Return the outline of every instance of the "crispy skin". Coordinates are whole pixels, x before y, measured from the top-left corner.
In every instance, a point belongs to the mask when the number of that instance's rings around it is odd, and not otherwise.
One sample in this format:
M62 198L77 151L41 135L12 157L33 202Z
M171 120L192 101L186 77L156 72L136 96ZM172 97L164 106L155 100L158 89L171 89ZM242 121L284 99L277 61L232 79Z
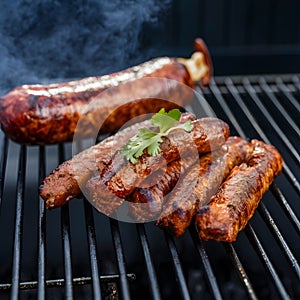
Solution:
M165 206L166 207L156 224L162 228L166 228L176 236L180 236L184 233L191 223L198 209L209 201L210 197L214 194L222 182L228 175L234 166L238 165L248 160L253 150L252 144L239 137L229 137L225 144L221 148L200 157L198 166L193 166L185 175L172 192ZM189 194L188 189L194 185L193 189Z
M116 196L110 191L101 179L99 173L101 173L102 168L105 168L108 164L108 160L103 160L103 156L100 152L96 154L96 158L99 170L98 175L94 174L94 176L86 182L85 186L81 187L84 189L85 194L98 210L107 215L109 215L114 212L117 208L123 204L124 199ZM163 173L162 169L151 176L147 177L143 185L153 185ZM179 122L191 121L196 119L194 115L190 113L183 113L180 118ZM175 171L175 167L173 166L172 170ZM124 145L128 139L122 144Z
M209 204L200 209L196 217L196 223L200 237L205 240L212 239L219 241L232 242L236 240L239 231L243 230L249 220L253 215L263 195L268 189L274 179L282 170L283 161L279 153L273 146L265 144L261 141L253 140L254 150L253 154L248 162L234 168L228 177L220 187L215 195L211 197Z
M79 153L69 160L60 165L50 174L44 179L40 187L40 195L46 202L46 208L52 208L61 206L71 199L81 194L80 186L85 184L84 183L89 179L91 175L96 169L96 157L101 159L103 164L107 163L111 160L111 155L118 149L130 138L135 135L140 127L150 127L150 121L144 121L128 127L112 136L111 136L99 143Z
M117 196L124 199L132 193L136 187L139 187L142 181L151 174L164 167L169 163L180 158L183 159L187 156L196 155L209 152L221 146L227 139L230 133L228 124L217 118L203 118L192 121L193 129L189 134L181 130L174 130L165 138L161 144L161 152L156 156L150 156L147 154L142 155L135 164L125 161L117 151L111 162L103 171L100 175L101 179L107 186L109 190Z
M84 190L84 194L88 197L86 197L97 210L104 214L109 216L110 215L118 208L122 205L125 200L117 197L109 192L104 184L100 181L99 181L97 177L94 177L90 178L82 189Z
M46 202L46 208L52 208L61 206L71 199L80 195L81 193L81 189L85 184L88 179L90 179L99 166L96 161L101 162L103 167L110 162L112 155L121 147L133 136L137 133L138 129L142 127L151 127L151 121L147 120L142 122L134 124L120 131L97 144L79 153L69 160L60 165L50 174L44 179L40 187L40 195ZM194 115L190 113L184 113L180 116L182 120L196 119Z
M160 214L162 210L163 206L165 202L165 198L172 189L173 189L181 175L195 162L195 158L191 157L186 158L188 159L182 160L180 159L173 161L167 165L164 172L159 172L162 170L159 170L152 175L155 177L154 184L152 182L148 183L146 178L146 182L142 182L143 187L136 188L132 195L126 200L130 201L128 204L128 209L131 216L138 222L143 222L153 220L157 218Z
M184 65L171 58L164 57L154 59L142 64L114 74L95 77L90 77L75 81L46 85L23 85L14 89L0 99L0 109L2 130L12 139L17 142L27 144L53 144L72 140L76 129L81 136L95 136L100 128L100 133L108 133L116 130L129 120L142 114L157 112L159 108L164 107L168 110L172 108L180 107L189 103L193 95L186 89L181 89L182 85L192 87L194 86L189 73ZM172 84L163 79L172 79ZM80 128L76 127L80 119Z

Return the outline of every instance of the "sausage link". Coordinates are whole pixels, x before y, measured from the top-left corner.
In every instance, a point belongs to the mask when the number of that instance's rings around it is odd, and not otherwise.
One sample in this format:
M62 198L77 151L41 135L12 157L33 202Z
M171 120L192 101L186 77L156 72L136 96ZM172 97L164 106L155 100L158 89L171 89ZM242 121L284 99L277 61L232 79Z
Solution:
M183 130L175 130L166 137L161 144L161 152L156 156L143 155L138 159L136 164L129 163L124 160L118 151L109 165L105 168L101 174L101 179L107 186L109 190L117 196L124 199L132 193L136 187L139 187L144 179L158 170L164 168L166 164L179 158L183 159L187 156L196 155L209 152L221 146L227 139L230 133L228 124L217 118L203 118L192 121L193 129L190 133L183 132Z
M254 150L252 155L248 162L242 164L234 168L228 177L220 187L215 195L211 197L208 205L202 207L198 212L196 218L196 223L200 237L205 240L212 239L219 241L232 242L236 240L239 231L243 230L249 220L253 215L263 195L268 189L275 177L281 172L283 163L282 157L274 147L257 140L253 140Z
M221 148L200 157L198 166L193 166L178 183L174 190L172 191L163 211L156 224L162 228L166 228L176 236L180 236L184 233L191 223L198 209L209 201L210 197L214 194L222 182L228 175L234 166L238 165L248 160L253 150L253 145L240 137L229 137L225 144Z
M14 89L0 99L1 126L6 135L18 143L31 144L53 144L72 140L75 132L81 137L94 136L99 133L110 133L120 128L127 121L142 114L158 112L159 108L164 107L168 110L182 107L191 101L193 95L187 89L183 89L182 86L194 87L190 72L184 64L185 60L180 62L173 58L163 57L154 59L137 66L109 75L90 77L75 81L46 85L23 85ZM201 70L199 79L205 78L205 84L210 76L209 66L206 66L206 58L209 54L206 47L201 54L204 58L198 62L197 68ZM76 125L80 119L80 126Z
M75 155L74 157L60 165L44 179L40 187L40 195L46 203L46 208L52 208L62 206L71 199L80 195L81 193L81 188L97 169L96 164L96 158L101 159L102 164L109 163L112 154L124 144L129 139L137 133L140 127L151 127L150 121L148 120L128 127L112 136L109 137L97 144Z
M144 127L151 128L151 121L147 120L132 125L103 140L99 143L75 155L74 157L60 165L47 176L43 181L40 187L40 195L45 202L47 208L53 208L61 206L70 200L81 195L81 190L98 169L100 164L104 167L109 164L114 153L119 149L132 137L138 132L138 129ZM184 113L180 116L182 120L189 120L196 119L194 115L190 113Z
M157 218L161 213L164 204L167 198L169 193L176 185L180 177L195 161L194 157L189 157L184 160L180 159L172 162L167 165L165 172L160 173L161 169L154 173L152 177L155 177L155 181L154 184L148 183L146 178L146 182L141 184L145 186L148 185L150 186L136 188L132 195L126 200L130 201L128 204L128 210L131 216L138 222L144 222L157 219Z

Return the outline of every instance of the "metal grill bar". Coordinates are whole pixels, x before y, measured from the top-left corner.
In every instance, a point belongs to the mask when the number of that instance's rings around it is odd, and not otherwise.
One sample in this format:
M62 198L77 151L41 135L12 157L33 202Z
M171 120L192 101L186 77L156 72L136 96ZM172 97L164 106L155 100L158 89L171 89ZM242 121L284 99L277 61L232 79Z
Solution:
M294 227L298 234L300 234L300 222L298 218L296 216L293 210L288 203L286 199L282 193L277 187L275 184L271 184L271 189L275 196L277 200L287 215L289 219Z
M226 113L229 117L238 134L244 138L247 138L244 131L241 128L239 124L231 111L222 96L216 84L213 81L211 88L215 96L222 108ZM230 86L231 94L236 100L236 101L242 108L246 113L248 117L251 121L251 123L260 135L265 141L265 142L270 143L270 141L260 128L250 112L243 102L241 98L237 89L233 85L231 80ZM280 203L284 208L285 212L287 213L289 218L293 223L297 230L299 231L299 227L300 223L293 211L288 204L281 192L277 188L274 184L271 187ZM285 164L284 169L288 170L287 174L297 191L300 192L300 185L298 181L289 168Z
M63 247L64 279L61 274L52 275L53 280L47 279L46 266L46 219L47 211L41 198L37 210L38 266L36 279L23 281L23 267L26 257L22 257L22 241L26 235L27 225L23 220L23 208L25 192L27 157L26 147L22 146L19 151L18 174L15 186L17 190L15 213L15 228L13 240L14 245L12 278L5 283L0 283L0 291L9 290L12 299L19 297L21 290L29 290L41 299L46 299L46 288L55 287L61 292L64 286L65 298L73 300L79 285L90 285L88 298L102 299L104 292L100 282L106 281L118 283L119 298L131 299L136 285L129 286L130 281L142 279L133 273L127 274L126 270L132 271L136 267L125 262L124 251L119 224L116 220L109 220L113 243L110 250L114 247L119 274L100 276L95 223L92 206L84 200L84 227L86 232L89 257L88 270L84 269L85 275L73 277L77 265L72 266L72 251L70 229L69 208L73 210L73 202L61 209L61 228ZM286 125L299 136L299 128L292 115L288 116L288 108L294 107L297 114L300 110L296 88L300 89L300 82L298 76L280 76L241 78L216 78L208 89L198 90L200 97L190 108L204 115L213 116L217 111L221 108L221 119L224 112L230 123L240 136L247 138L244 128L245 124L239 121L240 116L231 108L236 102L255 131L265 142L270 143L269 132L264 131L264 125L258 122L250 104L244 100L251 101L271 126L275 119L267 110L266 103L270 103L275 110L279 110L278 115L282 114ZM189 229L190 239L177 239L165 232L167 247L160 246L168 261L172 261L178 286L182 299L190 299L192 295L190 277L185 275L185 252L179 254L180 243L187 243L184 248L186 252L193 247L203 266L203 272L211 297L215 299L227 298L226 287L219 274L219 268L214 269L215 253L208 251L212 244L207 244L200 239L194 225ZM281 266L272 262L270 250L258 237L261 233L260 227L256 227L255 217L246 228L245 234L262 264L263 276L271 277L272 287L281 299L288 299L300 293L281 275ZM286 229L281 229L270 206L270 212L262 202L258 209L259 214L278 246L275 250L284 254L284 266L291 276L293 286L300 281L299 255L294 249L299 249L283 234ZM260 299L256 278L252 274L246 259L240 252L243 238L235 244L219 243L213 244L216 249L223 246L234 267L233 271L239 275L238 282L251 300ZM165 295L164 282L158 280L155 268L156 256L152 255L144 224L136 224L139 241L132 241L130 236L125 237L143 250L141 260L145 265L151 299L161 299ZM300 221L289 202L284 185L279 180L278 185L272 184L270 191L289 220L295 231L291 231L292 235L300 235ZM0 201L5 200L5 208L10 199L4 193L4 189L8 188L4 183L10 176L5 173L9 160L9 151L13 145L3 136L0 152ZM292 159L285 161L284 174L294 188L289 191L294 195L300 195L300 184L293 172L295 165L288 165L297 157L292 153ZM38 174L39 183L45 176L46 147L39 147ZM59 162L64 161L66 148L62 144L58 148ZM281 98L287 99L290 107L283 107ZM212 105L201 96L212 98ZM298 156L300 154L294 142L293 146ZM286 148L290 146L279 136ZM293 139L287 138L290 143Z
M237 104L239 105L246 115L248 119L259 135L266 143L271 143L270 141L256 121L252 114L245 104L240 95L238 91L229 77L225 81L227 87L236 101ZM284 170L299 193L300 195L300 185L290 169L287 165L288 164L284 164L283 169ZM245 88L248 92L252 99L259 103L260 101L253 88L250 84L250 83L249 79L245 78L243 82L244 82L244 86ZM284 142L287 140L287 147L289 147L290 142L286 138L283 132L280 130L281 134L280 135ZM263 108L263 113L267 113L268 116L270 114L264 109ZM271 123L275 123L275 129L278 127L272 117L273 122ZM298 154L293 146L291 147L296 151L291 151L296 153L298 157Z
M146 265L148 276L150 283L152 298L156 300L157 300L161 299L157 277L153 262L153 260L150 253L150 249L146 233L145 228L143 224L137 224L137 229L140 241L142 247Z
M232 95L236 101L246 113L249 119L253 120L251 123L258 133L262 132L262 131L249 110L241 98L238 91L234 85L231 79L228 79L226 84ZM299 221L290 207L282 194L273 183L271 187L273 191L276 191L276 195L280 203L284 206L290 220L295 224L297 229L299 230ZM230 117L235 119L230 121L234 124L238 124L236 120L228 106L225 102L220 92L216 93L216 90L218 90L217 86L214 84L212 89L222 107ZM244 138L248 138L245 133L239 125L236 129L238 132L238 134ZM299 187L299 183L290 170L292 175L294 186ZM271 143L267 136L263 133L261 136L267 143ZM287 168L285 164L284 168ZM230 82L228 85L228 81Z
M178 282L180 293L181 291L182 299L186 300L191 299L187 283L184 274L182 267L182 265L180 261L178 253L174 239L166 230L165 232L165 236L168 247L171 255L174 268L177 279L177 284Z
M293 267L297 269L298 262L294 267L295 259L278 229L274 222L272 222L272 219L269 213L265 207L263 207L262 211L266 214L263 214L265 221L271 229L271 231L279 243L282 248L287 251L286 255L288 255ZM255 242L256 249L262 251L258 251L259 256L263 258L263 260L267 265L269 271L272 272L272 277L280 293L282 293L282 288L283 286L268 257L265 257L266 255L262 246L257 244L258 240L255 241L256 235L251 226L251 231L252 237L251 241ZM243 102L237 90L233 85L233 82L229 79L228 81L226 78L225 82L232 95L242 108L245 111L249 112L250 117L253 119L254 124L252 124L255 128L259 128L258 124L256 123L250 112ZM228 106L225 102L219 91L217 86L214 83L212 89L214 94L217 95L219 103L222 103L222 108L226 109L227 113L235 119ZM239 125L236 129L242 137L246 138L245 132L244 132ZM268 139L265 135L265 139L268 140ZM265 218L269 216L271 218ZM259 206L263 205L261 203ZM253 125L257 124L256 126Z
M13 259L12 272L12 286L11 299L17 299L19 294L20 272L21 257L22 235L23 208L24 192L25 181L26 159L26 147L22 146L20 150L19 159L19 164L17 182L16 210L15 215L16 217L15 222L14 245Z
M115 219L110 219L110 223L112 236L116 255L120 278L121 288L123 299L130 299L130 294L127 277L126 272L125 261L123 252L123 248L121 238L118 221L114 220Z
M288 150L289 150L299 163L300 159L300 156L297 151L293 145L278 125L277 123L264 106L258 96L249 79L245 78L243 81L244 85L245 88L253 100L266 117L269 122L286 145ZM226 83L227 86L230 90L233 87L231 79L228 79ZM238 96L235 96L240 98L239 94L235 94ZM253 120L255 120L254 117Z
M73 299L73 287L72 283L73 281L71 257L72 257L71 252L71 238L70 231L69 208L69 204L67 203L66 205L61 208L61 231L63 242L63 256L64 260L65 280L65 298L69 300ZM59 145L59 163L62 163L65 159L65 157L63 145Z
M54 279L46 280L45 282L45 286L51 288L60 287L65 285L65 280L64 278L60 278L58 279ZM25 282L20 282L19 287L20 290L27 290L36 289L38 286L38 281L23 281ZM83 285L92 284L93 278L89 277L75 277L77 278L73 278L73 285ZM109 282L113 283L118 282L120 278L119 275L103 275L98 278L99 281L109 283ZM12 290L12 286L11 282L6 284L0 284L0 289L1 291L6 290ZM130 273L131 274L127 274L127 279L130 281L134 281L136 278L134 274ZM98 298L93 298L96 299Z
M198 235L195 228L191 227L190 229L190 233L197 251L201 258L202 263L204 267L205 272L209 282L211 290L215 298L215 299L220 300L222 299L221 293L218 285L213 271L208 257L203 244L202 240Z
M296 75L295 74L292 78L293 81L295 86L297 87L300 92L300 81L298 76Z
M254 300L258 299L255 293L251 283L241 262L238 256L234 247L231 243L223 243L224 246L227 252L230 256L233 262L237 269L241 279L246 287L249 293L250 299Z
M45 204L41 198L39 202L38 231L38 299L45 299L45 263L46 255L45 257L46 239L46 217ZM39 183L45 178L45 149L42 145L39 150Z
M259 84L262 89L267 95L271 101L281 113L282 115L286 120L290 126L296 132L298 136L300 136L300 132L299 128L293 120L289 115L285 109L280 103L274 94L272 90L263 77L262 76L259 80Z
M229 243L225 250L229 253L241 279L245 286L251 299L257 299L255 293L243 267L235 251L233 246ZM196 240L195 240L197 249L201 256L208 278L212 291L216 299L220 299L221 295L215 278L212 270L202 242L200 238L197 238L200 240L198 245ZM241 137L246 138L245 134L234 116L228 106L225 103L222 107L226 112L230 119L233 125L238 132ZM218 88L214 88L214 92L219 101L219 102L223 103L221 94L219 92ZM197 99L202 107L204 103L205 106L209 105L205 99L206 98ZM208 116L214 116L211 112ZM195 233L193 238L195 239ZM201 93L203 97L203 93L201 92Z
M300 112L300 105L296 98L293 95L290 91L290 89L288 89L286 85L280 77L278 77L277 76L276 81L277 86L280 90L290 102L298 112L299 114Z
M295 257L292 253L281 233L274 221L269 212L263 203L260 203L259 207L258 208L259 211L269 228L273 234L278 243L281 247L284 253L290 262L299 279L300 279L300 268L298 263Z
M94 299L98 299L100 300L102 298L101 293L101 288L99 280L98 259L97 253L96 242L96 236L94 222L93 213L91 205L85 200L84 203L86 229L88 241L89 250L90 258L90 263L92 280L93 290Z
M279 293L283 299L290 299L290 297L286 291L278 275L268 257L264 249L252 227L249 223L246 227L247 236L255 247L256 250L259 256L263 261L265 266L271 275Z

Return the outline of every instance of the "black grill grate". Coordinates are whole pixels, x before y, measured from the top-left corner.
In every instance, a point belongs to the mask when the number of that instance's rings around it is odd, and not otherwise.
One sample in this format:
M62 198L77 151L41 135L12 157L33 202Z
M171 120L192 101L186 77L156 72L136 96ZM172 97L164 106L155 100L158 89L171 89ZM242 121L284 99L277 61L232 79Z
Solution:
M273 144L279 149L285 160L283 174L275 180L246 229L239 236L237 242L231 244L201 241L194 226L182 237L177 239L157 228L152 224L129 224L110 219L97 213L86 201L77 198L61 209L46 212L44 204L38 197L38 184L57 164L70 157L70 144L42 147L32 147L20 146L10 141L1 132L0 173L0 201L1 205L0 226L1 241L0 254L0 291L1 299L59 298L63 296L68 299L78 298L83 299L182 299L224 299L245 297L251 299L300 298L300 268L298 263L300 251L299 193L300 157L299 153L300 87L299 75L247 77L216 77L209 87L199 91L207 101L200 97L195 99L189 108L199 116L216 115L230 124L233 133L246 138L257 138Z

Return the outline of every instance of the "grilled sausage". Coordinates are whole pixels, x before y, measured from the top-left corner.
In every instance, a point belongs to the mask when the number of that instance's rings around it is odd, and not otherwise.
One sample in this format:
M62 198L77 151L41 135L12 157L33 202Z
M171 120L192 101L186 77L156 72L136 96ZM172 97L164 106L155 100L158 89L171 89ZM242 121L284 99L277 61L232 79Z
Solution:
M207 153L221 146L227 139L229 135L229 125L217 118L203 118L192 121L193 129L189 134L185 132L181 129L172 131L161 143L161 152L156 156L143 155L138 159L136 165L125 161L118 151L111 162L103 171L100 176L102 181L106 184L109 190L117 196L124 199L130 195L136 187L139 187L145 178L156 171L165 167L167 163L180 158L183 159L187 156L198 156L198 153Z
M103 166L109 163L113 154L129 140L132 137L137 133L139 128L144 127L150 128L152 123L148 120L134 124L120 131L97 144L79 153L69 160L60 165L50 174L44 179L40 187L40 195L46 202L46 208L52 208L61 206L71 199L80 195L81 193L81 189L97 169L96 160L100 161ZM181 116L182 121L195 119L194 115L190 113L183 113Z
M88 198L98 210L107 215L111 214L120 206L124 203L124 199L116 196L110 191L101 179L99 173L101 173L101 170L109 165L107 159L103 159L103 154L100 152L98 152L95 157L97 162L99 172L98 175L94 174L94 176L86 182L87 183L81 187L84 189L84 194L88 196ZM190 113L182 113L179 122L191 121L196 119L194 115ZM161 176L162 170L158 170L153 176L157 181L157 176ZM145 180L144 184L149 184L154 179L150 176ZM175 167L173 165L172 171L175 171ZM142 128L142 126L139 127Z
M117 130L127 121L142 114L157 112L159 108L164 107L168 110L183 106L190 102L193 96L190 90L182 86L194 87L194 84L189 71L190 65L184 66L184 61L179 62L175 59L164 57L155 59L114 74L95 77L90 77L75 81L46 85L24 85L14 89L0 99L0 109L2 130L12 139L17 142L27 144L53 144L72 140L75 130L80 137L93 136L99 133L108 133ZM208 53L207 49L203 46L204 53L199 53L193 60L197 66L193 68L200 73L192 76L195 80L205 78L205 84L210 76L209 66L206 65ZM80 119L80 126L76 125Z
M191 223L196 213L201 206L205 205L216 191L222 182L228 175L234 166L236 166L248 160L253 150L253 145L240 137L229 137L225 144L219 149L212 153L209 153L200 157L198 166L193 166L181 179L171 193L169 199L165 205L165 209L162 213L156 224L162 228L166 228L176 236L180 236L184 233Z
M220 187L215 195L211 197L210 202L199 210L196 217L196 223L200 237L205 240L212 239L219 241L230 242L235 241L239 232L245 227L249 220L253 215L263 195L267 190L276 176L281 172L283 163L281 156L273 146L267 145L260 141L253 140L254 150L252 155L248 162L234 168L228 177Z
M128 127L112 136L111 136L99 143L79 153L69 160L60 165L50 174L44 179L40 187L40 195L46 202L46 208L52 208L61 206L71 199L80 195L81 191L80 186L83 186L86 181L90 178L92 173L96 170L96 157L102 159L103 164L107 163L111 160L111 155L119 148L130 138L135 135L140 127L150 127L151 123L147 120Z
M181 175L195 162L195 157L187 157L187 159L183 160L180 159L173 161L167 165L165 171L160 174L154 173L153 176L155 176L155 182L152 186L149 182L148 187L140 187L135 189L132 195L129 196L128 203L128 210L131 216L138 222L144 222L157 219L156 218L160 215L167 196L169 192L173 189ZM148 184L143 182L142 185L145 186Z

